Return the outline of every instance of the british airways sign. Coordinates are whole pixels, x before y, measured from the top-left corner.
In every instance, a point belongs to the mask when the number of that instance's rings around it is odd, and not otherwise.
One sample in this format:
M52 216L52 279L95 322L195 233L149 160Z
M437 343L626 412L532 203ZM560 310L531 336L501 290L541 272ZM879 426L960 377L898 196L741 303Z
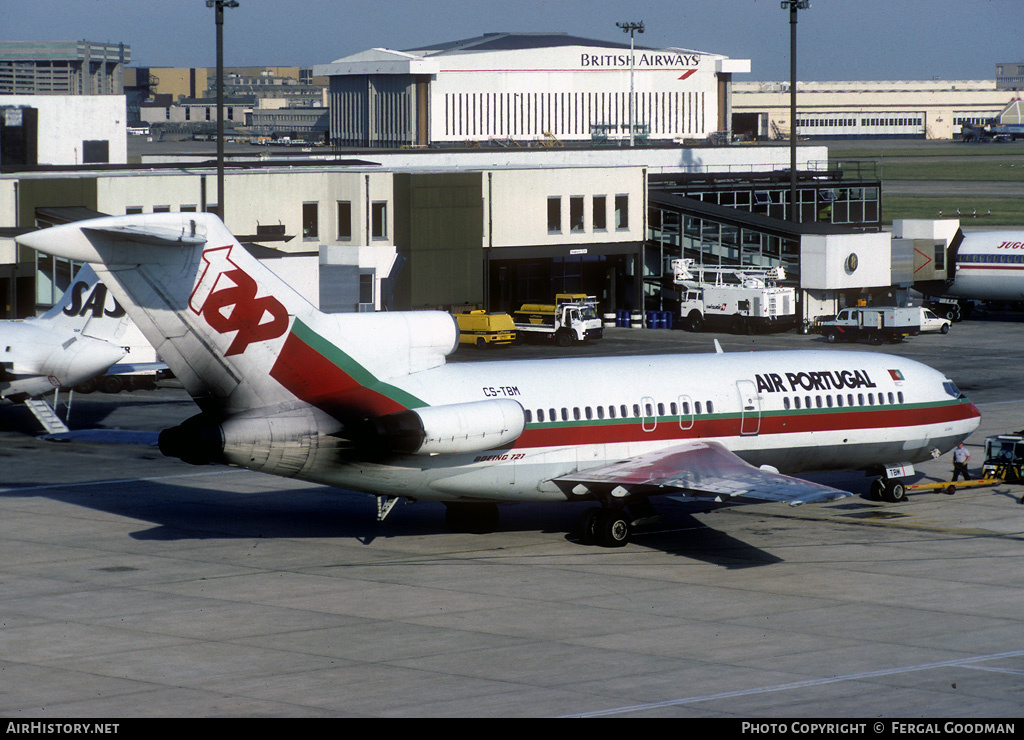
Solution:
M580 59L580 66L586 68L628 68L632 67L644 69L668 69L691 68L694 73L700 62L701 54L687 54L663 52L659 53L643 53L639 55L621 54L594 54L582 53Z

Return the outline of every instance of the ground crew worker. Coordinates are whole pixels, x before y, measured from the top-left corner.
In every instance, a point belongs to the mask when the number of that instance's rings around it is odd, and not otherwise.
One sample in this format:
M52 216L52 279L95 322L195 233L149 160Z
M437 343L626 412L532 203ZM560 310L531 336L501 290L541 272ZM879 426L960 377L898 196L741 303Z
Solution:
M958 481L959 475L963 475L965 481L969 481L970 477L967 466L967 464L970 458L970 454L962 442L953 452L953 468L954 466L952 481Z

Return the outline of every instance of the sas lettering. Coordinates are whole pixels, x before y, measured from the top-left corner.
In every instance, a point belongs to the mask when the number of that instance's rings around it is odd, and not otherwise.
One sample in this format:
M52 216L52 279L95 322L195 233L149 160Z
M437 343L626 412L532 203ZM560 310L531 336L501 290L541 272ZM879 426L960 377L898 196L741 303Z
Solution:
M790 373L785 373L785 383L779 374L773 373L755 375L756 383L758 392L782 392L802 390L807 391L815 390L822 391L868 388L877 388L876 384L872 382L867 372L862 370L825 371Z
M518 387L502 386L497 387L483 387L482 390L486 397L508 397L521 395Z
M120 318L126 312L112 296L110 297L114 304L113 308L106 308L108 292L106 286L101 283L97 283L88 298L83 301L83 293L90 287L86 282L75 282L71 289L71 303L62 310L65 315L82 317L91 311L93 318L99 318L105 315L111 318Z

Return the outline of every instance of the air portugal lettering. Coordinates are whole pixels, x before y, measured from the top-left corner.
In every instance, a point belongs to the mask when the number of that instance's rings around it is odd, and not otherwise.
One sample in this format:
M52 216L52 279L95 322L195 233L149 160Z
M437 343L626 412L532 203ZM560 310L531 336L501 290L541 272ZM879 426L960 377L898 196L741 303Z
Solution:
M877 387L865 370L842 370L840 371L825 371L785 373L785 379L778 373L755 374L758 392L786 392L819 390L819 391L856 389Z
M284 334L288 326L289 318L286 308L273 296L257 297L258 286L255 280L231 260L230 254L233 247L228 246L204 250L202 258L204 264L202 274L194 289L189 302L191 310L203 318L213 330L219 333L237 332L224 356L240 355L253 343L277 338Z

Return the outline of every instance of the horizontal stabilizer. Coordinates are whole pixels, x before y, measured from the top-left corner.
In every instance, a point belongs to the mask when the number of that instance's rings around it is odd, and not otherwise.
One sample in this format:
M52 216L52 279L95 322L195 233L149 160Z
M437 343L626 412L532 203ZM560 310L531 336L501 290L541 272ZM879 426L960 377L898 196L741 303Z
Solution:
M124 241L141 244L161 246L194 246L206 243L206 236L196 233L194 221L188 230L183 231L153 226L107 226L103 227L89 226L82 226L82 232L91 233L103 234L114 241Z
M613 491L620 488L630 495L682 494L689 498L738 503L785 501L792 505L835 500L852 495L847 492L752 466L717 442L702 440L682 444L657 452L610 464L582 470L553 480L564 491L581 485L590 491Z

